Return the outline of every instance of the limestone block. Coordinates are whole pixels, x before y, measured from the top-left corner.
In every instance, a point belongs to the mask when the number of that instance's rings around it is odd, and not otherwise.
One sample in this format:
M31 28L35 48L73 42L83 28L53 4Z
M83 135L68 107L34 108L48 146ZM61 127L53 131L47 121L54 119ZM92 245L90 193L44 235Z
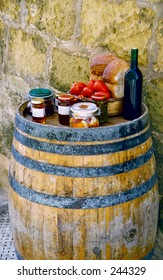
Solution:
M163 167L163 133L159 133L153 132L152 135L154 147L156 163L157 169L157 173L159 184L159 192L162 196L163 194L163 179L162 175Z
M61 90L65 91L69 90L72 83L77 81L81 81L86 82L89 80L89 59L85 57L82 57L78 55L73 55L67 52L62 51L62 50L55 49L53 50L52 63L52 67L50 73L50 85L59 90Z
M146 102L149 109L150 116L151 122L151 129L157 132L163 133L163 121L162 123L163 117L163 93L162 95L163 89L163 80L161 79L153 79L144 85L146 93Z
M13 129L15 118L16 110L19 104L25 100L27 96L27 94L29 90L29 85L26 83L19 77L7 75L1 75L0 83L1 93L2 99L1 97L0 108L0 153L7 155L10 155L11 146L12 142L13 134Z
M53 35L61 39L66 40L70 39L70 38L73 33L75 22L75 7L74 5L75 1L73 0L66 0L62 1L58 0L52 1L54 0L49 0L47 1L28 1L27 4L28 9L29 13L28 22L29 24L33 24L40 30L45 31L45 32Z
M3 188L8 188L8 173L10 161L10 159L5 156L1 154L0 155L0 160L1 164L0 173L0 190L1 188L5 189ZM0 198L1 201L0 202L1 205L2 199L0 195L1 200Z
M46 59L46 55L47 43L39 36L29 34L21 30L11 29L9 45L9 59L8 64L9 70L23 76L34 76L37 78L41 78L43 75L45 64Z
M97 1L92 0L88 1L83 1L82 14L82 29L81 42L85 45L93 47L105 47L110 50L114 52L119 56L124 58L128 58L128 51L133 47L139 48L139 61L142 65L147 63L147 50L150 38L151 39L153 18L155 13L152 9L148 8L142 8L137 6L135 1L107 1L99 0Z
M0 153L2 150L2 142L1 144L3 134L3 130L2 123L0 123ZM0 117L2 117L2 113L0 109Z
M2 112L5 119L5 115L6 115L6 120L10 114L12 120L15 116L15 112L19 104L27 99L27 95L30 88L28 84L24 82L22 78L11 75L11 76L6 74L1 76L0 84L1 92L1 96L3 96L2 100L1 98L0 108L0 112ZM2 120L3 116L1 116L0 121L0 122L5 120Z
M0 132L0 139L1 147L0 152L5 155L9 157L11 152L12 141L13 137L13 129L14 131L13 123L10 118L7 118L5 122L5 123L2 124L2 135Z
M158 72L163 72L163 18L162 18L159 23L156 35L157 41L159 47L158 48L158 54L157 63L154 67L154 70Z
M0 12L7 14L11 15L10 16L10 18L14 19L18 19L20 11L20 7L19 3L20 1L15 0L9 1L11 0L0 0Z
M2 21L0 21L0 67L1 69L1 65L3 60L3 52L4 38L4 25Z

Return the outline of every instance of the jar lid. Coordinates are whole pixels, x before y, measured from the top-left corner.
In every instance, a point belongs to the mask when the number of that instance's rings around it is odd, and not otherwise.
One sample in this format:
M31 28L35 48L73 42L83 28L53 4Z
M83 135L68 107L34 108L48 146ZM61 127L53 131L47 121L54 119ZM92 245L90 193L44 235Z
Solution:
M96 104L89 102L80 102L78 103L77 103L73 105L72 104L71 111L73 112L74 116L79 117L89 117L93 115L93 113L95 113L96 112L98 108L97 108Z
M103 101L107 99L107 95L104 93L100 92L98 93L97 91L96 93L92 95L92 100L97 101Z
M36 105L44 103L44 99L42 98L33 98L31 101L31 103Z
M44 98L52 96L53 94L51 90L46 88L35 88L37 89L33 89L29 91L29 95L30 97L39 98Z
M59 95L58 98L60 101L68 101L74 98L75 97L69 94L61 94L63 95Z

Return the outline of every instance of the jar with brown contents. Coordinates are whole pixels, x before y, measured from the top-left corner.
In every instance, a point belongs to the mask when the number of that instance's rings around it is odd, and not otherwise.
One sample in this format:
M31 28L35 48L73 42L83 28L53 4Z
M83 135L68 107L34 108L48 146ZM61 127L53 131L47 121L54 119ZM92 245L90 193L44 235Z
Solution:
M44 99L39 98L35 98L31 100L32 110L32 121L39 123L45 124L44 123L46 122L45 113L45 104Z

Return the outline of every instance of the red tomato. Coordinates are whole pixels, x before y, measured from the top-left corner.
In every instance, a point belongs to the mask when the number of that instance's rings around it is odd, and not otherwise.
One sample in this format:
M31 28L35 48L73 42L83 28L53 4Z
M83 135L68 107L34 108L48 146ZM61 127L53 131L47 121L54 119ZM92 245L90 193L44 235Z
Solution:
M111 94L109 92L105 91L98 91L96 92L92 95L100 97L102 96L106 96L108 101L109 98L110 100Z
M108 88L106 84L99 80L98 80L96 81L95 82L93 88L94 91L104 91L108 92Z
M86 84L82 82L76 82L76 83L78 86L83 88L86 87Z
M86 84L81 82L75 82L71 87L70 92L72 95L76 95L76 96L80 95L84 87L86 87Z
M85 97L90 98L92 96L93 92L93 90L89 89L91 88L85 87L82 92L82 93L84 96Z
M94 86L95 81L94 80L90 80L87 84L87 87L91 89L92 91Z

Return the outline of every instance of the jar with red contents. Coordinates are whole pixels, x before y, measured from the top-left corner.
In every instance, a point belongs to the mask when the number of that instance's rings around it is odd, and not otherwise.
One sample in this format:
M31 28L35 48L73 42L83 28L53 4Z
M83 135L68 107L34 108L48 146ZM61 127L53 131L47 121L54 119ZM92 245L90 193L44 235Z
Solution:
M63 94L59 96L58 97L58 119L60 124L63 125L69 125L69 119L70 109L71 107L74 103L74 97L72 95L68 94Z
M106 94L101 92L97 92L92 95L92 99L95 103L97 106L98 107L100 108L101 112L101 113L98 117L99 122L100 126L102 124L104 124L108 122L108 98Z

